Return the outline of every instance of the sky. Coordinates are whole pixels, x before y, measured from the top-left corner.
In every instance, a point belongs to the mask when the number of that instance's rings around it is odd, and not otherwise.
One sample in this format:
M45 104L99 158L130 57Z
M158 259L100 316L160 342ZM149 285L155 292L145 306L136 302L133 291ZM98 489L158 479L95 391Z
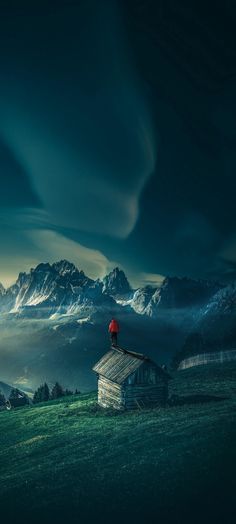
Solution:
M115 266L122 267L133 285L159 284L164 276L171 275L228 280L234 279L236 274L236 217L235 194L236 148L236 36L235 32L236 12L233 1L226 0L220 7L183 0L59 0L54 6L47 1L2 1L1 6L0 29L0 159L1 186L0 197L0 280L6 286L12 283L20 271L25 271L39 263L67 258L93 278L102 277Z

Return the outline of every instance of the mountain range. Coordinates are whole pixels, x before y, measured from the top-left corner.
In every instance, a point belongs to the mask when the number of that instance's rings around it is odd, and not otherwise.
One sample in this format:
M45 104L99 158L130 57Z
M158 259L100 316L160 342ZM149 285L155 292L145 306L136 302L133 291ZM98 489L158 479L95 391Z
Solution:
M160 363L168 363L176 352L181 352L186 340L195 333L202 333L207 346L215 348L213 343L216 332L223 343L227 338L227 345L234 344L236 312L236 285L226 286L217 282L174 277L166 277L159 287L146 286L138 289L133 289L123 271L117 267L102 279L92 279L66 259L52 264L42 263L27 273L20 273L15 283L7 289L0 285L0 318L1 338L0 343L1 381L12 383L20 387L37 387L40 382L60 380L65 387L77 387L85 390L95 386L96 380L91 371L92 364L109 348L108 323L112 317L117 317L121 327L119 338L120 345L149 355Z
M138 314L145 315L153 318L158 317L159 310L168 309L190 308L204 304L221 289L220 284L211 281L195 280L186 278L166 277L159 288L148 286L135 290L130 285L124 272L117 267L102 279L94 280L86 276L83 270L76 269L75 265L66 260L62 260L52 264L42 263L28 273L20 273L15 283L6 290L0 283L0 313L9 314L33 318L53 318L65 315L77 317L94 314L105 308L118 313L124 306L132 309Z

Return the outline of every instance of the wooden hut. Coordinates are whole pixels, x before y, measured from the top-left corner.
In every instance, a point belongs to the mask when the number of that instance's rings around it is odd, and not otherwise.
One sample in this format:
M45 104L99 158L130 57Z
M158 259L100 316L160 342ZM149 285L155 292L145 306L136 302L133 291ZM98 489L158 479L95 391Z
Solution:
M168 381L170 378L169 374L149 358L141 354L125 350L118 347L112 347L97 363L92 369L98 374L98 404L104 407L110 407L118 409L135 409L147 406L165 405L168 397Z

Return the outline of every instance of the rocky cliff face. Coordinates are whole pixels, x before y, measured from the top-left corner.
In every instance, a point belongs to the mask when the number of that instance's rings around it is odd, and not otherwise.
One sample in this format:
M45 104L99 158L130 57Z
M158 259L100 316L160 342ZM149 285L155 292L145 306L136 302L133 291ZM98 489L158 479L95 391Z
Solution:
M150 286L146 286L143 288L141 288L135 291L131 304L131 306L135 311L136 312L143 315L147 314L148 307L156 290L157 289Z
M103 281L103 293L105 293L115 297L124 296L132 292L131 286L130 285L124 272L117 267L114 270L104 277Z
M93 280L87 277L82 270L78 270L74 265L64 260L53 264L40 264L28 273L20 273L16 283L7 290L0 298L0 308L2 312L20 314L25 316L40 317L48 318L52 315L63 315L79 314L92 311L96 307L114 306L115 302L112 297L104 296L102 283Z
M236 283L234 282L227 286L218 290L218 292L213 295L209 301L207 305L202 311L202 316L218 315L223 315L236 314Z
M167 307L182 308L192 306L200 305L204 303L220 289L220 285L215 282L203 280L195 280L188 278L169 277L164 280L159 292L155 294L154 303L166 308Z
M177 365L185 359L190 358L196 355L206 354L215 352L228 351L236 348L236 283L231 284L218 290L203 306L198 309L197 314L191 325L191 330L187 336L184 344L181 350L176 356L175 360Z
M194 327L194 329L203 335L205 341L217 340L219 345L236 346L236 284L233 283L215 293L204 307L200 309L198 321Z
M175 310L182 310L188 308L200 307L204 304L220 289L220 285L214 282L199 280L194 280L186 278L168 277L163 282L160 288L153 288L149 286L140 289L135 292L133 297L132 306L136 312L146 315L153 318L157 318L160 312L164 310L174 311Z
M85 275L84 271L77 268L70 262L63 260L53 264L42 263L28 273L20 273L16 283L6 290L1 285L0 290L0 312L48 318L52 315L75 315L89 313L94 313L97 309L118 307L118 309L128 305L132 309L139 315L145 315L154 319L165 310L172 311L185 308L201 307L209 302L208 310L216 308L216 304L225 302L225 294L228 298L229 292L222 290L218 284L206 281L197 281L185 278L170 277L165 279L159 289L149 286L133 291L124 272L117 267L101 280L93 280Z

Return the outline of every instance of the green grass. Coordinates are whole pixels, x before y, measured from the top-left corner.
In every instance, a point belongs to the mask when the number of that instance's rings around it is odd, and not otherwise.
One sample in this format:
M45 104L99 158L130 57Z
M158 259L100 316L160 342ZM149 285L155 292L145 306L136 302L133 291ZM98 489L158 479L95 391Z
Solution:
M18 522L54 521L83 522L181 522L231 522L234 495L236 418L236 365L232 363L194 368L176 373L170 384L170 394L181 396L183 404L138 412L122 413L97 407L95 393L60 400L0 413L0 508L6 519ZM203 399L203 395L226 397L220 401ZM187 403L194 394L193 403ZM196 395L201 395L199 403Z

